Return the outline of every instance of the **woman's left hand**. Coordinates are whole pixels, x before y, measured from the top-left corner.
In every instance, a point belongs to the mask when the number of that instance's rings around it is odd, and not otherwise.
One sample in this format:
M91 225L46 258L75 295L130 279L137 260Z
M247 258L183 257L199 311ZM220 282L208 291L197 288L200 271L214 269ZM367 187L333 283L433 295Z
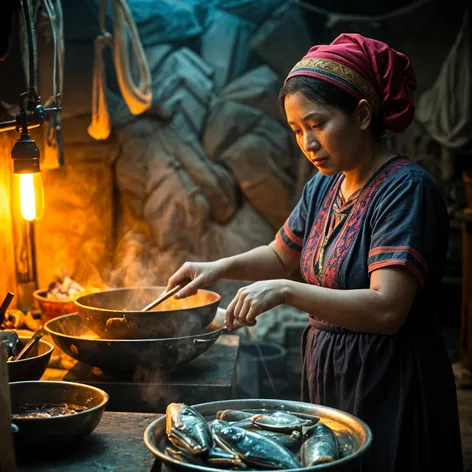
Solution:
M267 281L260 281L239 289L235 297L226 310L226 321L228 330L232 330L235 321L246 326L254 326L256 323L256 317L262 313L269 310L274 307L285 303L286 284L288 280L269 280Z

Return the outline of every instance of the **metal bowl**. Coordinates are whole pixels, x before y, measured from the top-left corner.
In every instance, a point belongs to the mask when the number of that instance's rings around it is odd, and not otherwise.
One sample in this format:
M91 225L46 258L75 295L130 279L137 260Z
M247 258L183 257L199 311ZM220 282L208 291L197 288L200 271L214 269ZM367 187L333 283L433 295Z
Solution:
M369 427L360 419L352 415L336 409L314 404L292 401L268 399L238 399L205 403L192 406L208 421L215 419L216 413L221 410L234 409L258 412L262 410L282 410L316 416L334 431L340 443L349 444L351 453L340 459L331 463L321 464L311 467L301 468L307 471L318 471L322 470L350 472L360 470L362 458L369 448L372 442L372 433ZM163 461L168 469L181 472L213 472L218 469L180 462L170 457L165 454L165 447L170 445L166 435L166 416L163 415L151 423L144 432L144 441L148 449L162 461Z
M66 448L75 445L77 441L86 437L97 427L102 417L103 412L109 400L108 394L102 390L85 384L57 381L26 381L9 383L10 390L12 414L20 412L22 407L33 405L52 405L67 404L80 406L88 408L73 415L44 418L34 418L26 419L16 418L11 421L18 427L18 432L14 433L15 447L20 454L27 454L34 450L42 454L59 453L62 447Z
M33 380L37 380L41 378L47 367L53 351L54 350L54 346L41 338L28 354L26 358L7 362L9 378L10 383L11 382ZM17 348L18 352L29 341L29 337L20 337Z
M116 289L85 295L77 298L75 302L78 313L91 330L102 338L107 339L144 339L171 338L194 335L199 333L213 321L221 298L217 293L206 290L199 290L196 295L179 300L172 297L161 304L152 311L144 312L139 311L159 297L164 291L166 287L138 287Z
M51 320L45 324L44 328L52 337L54 342L67 354L73 358L90 366L97 367L108 372L132 372L141 367L152 369L157 372L170 372L191 361L209 349L224 330L224 327L208 332L192 336L162 339L139 339L135 340L127 339L100 339L91 331L78 314L69 314Z

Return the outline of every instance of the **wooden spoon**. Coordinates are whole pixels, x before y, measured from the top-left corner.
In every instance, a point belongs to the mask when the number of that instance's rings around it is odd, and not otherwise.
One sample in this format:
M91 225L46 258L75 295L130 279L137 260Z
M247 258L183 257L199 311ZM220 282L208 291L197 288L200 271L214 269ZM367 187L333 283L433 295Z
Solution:
M164 291L159 297L142 309L141 312L145 312L150 310L157 306L161 303L169 298L175 294L187 285L188 282L183 284L179 285L168 291Z

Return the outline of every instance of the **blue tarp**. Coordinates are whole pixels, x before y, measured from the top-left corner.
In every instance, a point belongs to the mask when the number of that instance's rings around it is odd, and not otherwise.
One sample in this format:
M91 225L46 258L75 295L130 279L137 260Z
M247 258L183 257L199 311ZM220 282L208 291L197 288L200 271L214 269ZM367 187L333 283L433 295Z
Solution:
M127 3L135 21L144 47L177 41L181 41L198 36L202 32L206 14L207 1L199 0L128 0ZM99 0L78 1L74 0L62 0L64 15L64 34L66 42L84 42L93 41L100 32L99 23ZM107 2L107 29L112 32L112 28L110 2Z

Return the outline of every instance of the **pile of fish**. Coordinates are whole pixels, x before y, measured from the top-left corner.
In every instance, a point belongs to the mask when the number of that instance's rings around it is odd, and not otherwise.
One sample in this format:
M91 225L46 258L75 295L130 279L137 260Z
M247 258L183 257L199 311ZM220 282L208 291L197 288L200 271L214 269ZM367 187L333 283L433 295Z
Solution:
M180 403L171 403L166 410L166 435L172 445L165 448L166 455L181 462L214 468L240 470L253 469L291 469L332 462L340 458L340 449L337 437L331 429L320 421L317 417L280 411L267 410L260 413L238 410L218 411L214 420L207 422L200 413L190 406Z

